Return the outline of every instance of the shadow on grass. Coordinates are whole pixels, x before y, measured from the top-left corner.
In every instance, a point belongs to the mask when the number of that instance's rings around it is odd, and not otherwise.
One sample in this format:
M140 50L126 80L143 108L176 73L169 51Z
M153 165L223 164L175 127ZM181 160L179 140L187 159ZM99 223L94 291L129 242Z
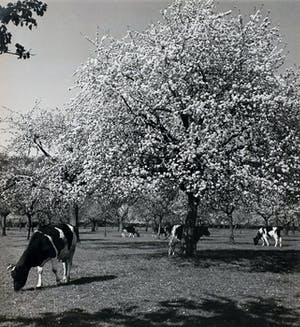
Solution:
M84 250L94 250L100 248L104 250L116 250L116 253L118 253L118 250L122 249L123 251L127 249L132 250L137 250L141 251L154 250L163 249L167 252L167 241L159 240L161 241L137 241L133 240L128 242L128 241L113 242L109 241L104 241L104 242L97 240L83 246Z
M88 284L96 282L101 282L109 280L115 279L118 277L114 275L105 275L103 276L92 276L82 277L77 279L71 280L71 282L67 284L62 283L58 285L46 285L39 289L33 287L22 290L25 291L33 291L38 290L36 291L41 291L45 289L48 289L62 287L66 287L70 285L81 285Z
M245 270L251 272L261 272L284 273L300 272L300 250L276 250L270 249L266 250L246 249L217 249L215 250L205 250L199 251L197 256L194 261L196 266L200 266L205 265L205 267L222 263L228 265L228 269L232 265L240 270Z
M120 238L120 240L116 241L97 239L85 239L80 242L83 243L88 243L90 242L94 244L95 243L98 245L103 245L104 248L108 248L115 247L120 248L120 246L123 247L134 247L145 248L149 247L154 248L159 247L165 244L167 244L167 240L159 239L152 240L148 241L144 241L139 238L130 238L129 241L125 241L124 239Z
M100 282L115 279L118 277L114 275L105 275L103 276L97 276L83 277L76 279L72 280L68 285L80 285L87 284L95 282Z
M176 256L169 259L179 266L192 265L205 269L210 267L224 265L224 269L235 270L257 273L258 272L285 273L289 273L300 272L300 250L294 250L283 248L262 248L253 246L252 249L233 248L217 249L203 249L197 252L197 256L192 259L187 259ZM167 245L161 242L130 242L118 243L110 242L107 247L119 249L131 248L135 250L141 250L141 252L127 253L121 253L117 252L112 256L116 259L130 260L139 258L148 260L168 258L167 251Z
M300 316L297 312L284 306L279 302L273 299L251 298L241 304L229 298L213 296L208 294L205 299L198 302L186 299L179 299L160 302L155 306L155 310L145 312L136 306L117 308L105 308L97 312L90 313L80 309L76 309L57 314L51 313L45 313L40 316L34 318L18 317L8 318L4 316L0 316L0 324L6 324L11 326L28 327L50 327L59 326L63 327L78 326L82 327L103 326L121 326L143 327L147 326L154 327L165 327L174 326L197 327L201 326L210 327L271 327L294 327L298 326Z
M235 248L228 248L227 244L225 248L207 249L209 245L205 248L198 251L196 258L189 260L183 259L179 257L172 258L175 264L182 265L191 264L201 268L207 268L214 266L224 265L224 269L252 272L291 273L296 272L300 272L300 250L289 249L288 247L280 248L255 246L245 242L246 248L242 248L241 244L237 244ZM111 255L116 259L122 259L127 260L139 258L149 260L167 258L167 254L168 248L167 241L142 241L137 238L128 241L122 240L114 242L110 241L93 240L91 249L100 248L112 250L120 250L125 251L128 249L136 250L131 253L121 253L118 251ZM87 241L84 247L86 250L90 248Z

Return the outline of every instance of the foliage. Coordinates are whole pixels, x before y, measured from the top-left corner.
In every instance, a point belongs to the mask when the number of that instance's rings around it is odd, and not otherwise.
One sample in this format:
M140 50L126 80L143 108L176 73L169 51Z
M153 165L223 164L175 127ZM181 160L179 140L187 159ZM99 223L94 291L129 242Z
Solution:
M77 110L92 129L90 135L101 143L104 132L111 152L116 153L123 162L126 157L130 173L147 178L169 178L184 190L200 198L203 191L222 181L222 168L228 159L232 171L230 178L250 179L257 178L258 166L265 179L280 183L280 174L287 167L295 166L299 153L299 132L296 128L299 121L299 113L297 87L297 76L292 70L280 76L278 69L284 61L278 30L271 27L269 17L265 18L258 12L245 23L241 17L231 17L229 13L215 14L211 2L189 1L185 3L178 1L162 14L166 22L153 25L143 33L132 32L120 42L112 39L100 41L97 45L97 56L86 63L78 74L78 85L81 91L73 105L73 110ZM95 147L91 145L88 150L95 155Z
M67 220L66 217L67 208L49 187L47 176L46 174L47 168L44 161L40 158L20 157L6 156L6 164L5 169L2 167L0 178L1 186L1 196L0 201L1 209L10 212L26 216L30 226L33 220L46 223L57 221Z
M43 16L47 9L47 4L41 1L37 0L25 0L21 1L18 1L14 3L10 2L4 7L0 5L0 54L6 53L11 54L17 55L19 59L25 59L30 58L30 51L26 50L22 44L16 43L15 46L15 51L13 52L9 50L9 46L12 41L12 35L9 31L7 27L8 23L12 23L17 26L25 26L32 30L32 28L37 26L37 22L33 15L34 13L38 16Z
M174 207L178 198L178 190L173 190L170 185L162 184L159 190L152 191L150 187L147 192L141 194L132 208L132 213L133 219L135 216L137 220L142 221L148 226L149 225L156 226L167 223L174 223L179 220L180 215L177 211L177 216L175 213Z

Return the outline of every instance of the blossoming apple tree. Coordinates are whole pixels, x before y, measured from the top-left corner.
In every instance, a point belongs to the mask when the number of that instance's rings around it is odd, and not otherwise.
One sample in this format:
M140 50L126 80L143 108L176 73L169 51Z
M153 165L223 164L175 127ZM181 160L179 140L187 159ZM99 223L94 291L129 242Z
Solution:
M82 115L82 111L75 110L71 107L64 110L47 111L41 109L38 104L28 113L11 117L12 131L14 131L10 151L16 153L25 153L38 162L39 170L35 172L38 182L37 186L41 193L48 192L48 200L54 205L48 207L48 214L56 217L58 209L64 215L69 206L70 217L73 223L78 225L80 208L84 206L85 201L92 198L97 202L100 198L102 203L114 202L118 198L127 198L133 188L128 187L123 176L122 181L116 173L116 169L122 171L124 163L116 161L111 152L100 139L100 132L97 140L93 134L94 122L88 115ZM29 195L29 192L23 192L24 196ZM104 154L103 148L107 150Z
M275 184L281 183L281 175L287 167L299 165L299 107L298 74L293 70L281 71L285 56L278 29L271 26L269 17L264 17L259 11L247 18L227 12L217 13L213 1L176 1L162 13L163 21L150 26L143 32L130 31L123 39L104 38L95 42L96 55L77 71L77 85L80 90L72 105L74 111L78 113L77 125L89 131L85 151L87 160L85 173L91 175L91 164L101 171L111 167L113 161L115 178L121 185L124 178L130 176L138 188L139 183L157 184L166 179L186 193L188 205L185 236L186 255L193 255L193 233L199 204L210 187L222 182L222 172L225 165L229 164L233 173L228 177L244 185L249 185L253 179L262 177Z

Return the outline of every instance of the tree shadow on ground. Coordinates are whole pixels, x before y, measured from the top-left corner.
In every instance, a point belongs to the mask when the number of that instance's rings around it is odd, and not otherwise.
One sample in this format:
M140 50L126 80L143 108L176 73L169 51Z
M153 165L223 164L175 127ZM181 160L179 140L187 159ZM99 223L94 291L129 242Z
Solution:
M80 242L84 243L88 243L91 242L93 247L98 246L100 246L105 249L110 249L115 248L119 249L120 247L125 248L123 247L134 248L138 248L142 249L147 248L154 248L166 246L167 242L166 240L146 241L140 241L139 239L135 238L136 239L132 239L129 241L120 240L115 242L106 240L84 240ZM83 247L86 248L90 246L88 245Z
M234 270L257 273L257 272L288 273L300 272L300 250L264 249L257 248L253 249L230 249L222 249L202 250L198 251L196 257L189 259L176 255L173 257L169 257L176 265L181 266L191 265L205 269L210 267L224 265L224 269L229 270ZM132 248L139 250L145 249L148 250L152 250L155 252L127 253L121 254L117 253L113 255L116 258L120 258L127 260L131 258L136 259L139 257L147 260L168 258L167 249L164 245L157 245L154 247L144 241L140 246L134 246L134 243L131 244Z
M202 250L197 253L197 257L193 259L195 266L206 268L215 265L226 264L226 268L230 269L235 268L233 269L244 270L250 272L261 272L284 273L289 273L300 272L300 250L274 250L268 249L268 250L234 249L216 249L214 250Z
M155 242L151 241L134 241L136 240L128 241L111 242L113 241L106 242L108 241L103 242L99 240L95 241L93 241L84 245L84 249L87 250L93 250L101 248L101 249L106 250L116 250L116 253L117 257L120 250L121 248L123 252L125 249L130 250L147 251L150 250L164 250L167 254L167 242L165 241L159 241ZM130 255L136 255L134 254L127 254Z
M90 313L80 309L76 309L57 314L51 313L45 313L40 316L34 318L18 317L8 318L4 316L0 316L0 324L6 324L11 326L28 327L50 327L59 326L63 327L78 326L82 327L103 326L120 326L143 327L147 326L152 327L168 327L173 326L196 327L202 326L209 327L271 327L294 327L298 326L300 317L299 313L286 307L279 302L273 299L251 298L241 303L228 298L211 295L208 294L205 299L197 301L189 300L184 298L160 302L155 306L153 310L141 310L138 306L133 306L118 308L104 308L97 312Z

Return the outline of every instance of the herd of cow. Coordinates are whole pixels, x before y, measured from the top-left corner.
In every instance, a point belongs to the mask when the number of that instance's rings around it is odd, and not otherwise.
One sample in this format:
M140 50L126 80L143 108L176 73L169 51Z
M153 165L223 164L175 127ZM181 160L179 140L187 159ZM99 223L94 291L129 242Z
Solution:
M41 226L33 234L26 249L18 261L16 265L9 265L7 270L10 270L14 285L14 290L18 292L26 283L30 269L37 266L38 276L37 288L42 287L42 279L43 267L46 262L50 261L52 265L52 270L56 277L57 285L60 281L57 272L57 265L58 261L62 261L64 270L62 283L68 283L70 280L70 274L74 252L75 252L76 244L79 239L78 229L70 224L60 224ZM184 225L177 224L169 228L162 227L159 232L169 238L169 242L168 255L171 256L175 254L175 249L178 244L183 244L184 234ZM281 227L261 227L258 231L253 240L256 246L261 238L263 246L269 246L269 238L275 239L275 247L279 244L280 248L282 246ZM193 233L193 239L195 247L201 236L211 236L207 226L195 226ZM141 236L133 225L125 227L122 231L122 237L130 237Z

